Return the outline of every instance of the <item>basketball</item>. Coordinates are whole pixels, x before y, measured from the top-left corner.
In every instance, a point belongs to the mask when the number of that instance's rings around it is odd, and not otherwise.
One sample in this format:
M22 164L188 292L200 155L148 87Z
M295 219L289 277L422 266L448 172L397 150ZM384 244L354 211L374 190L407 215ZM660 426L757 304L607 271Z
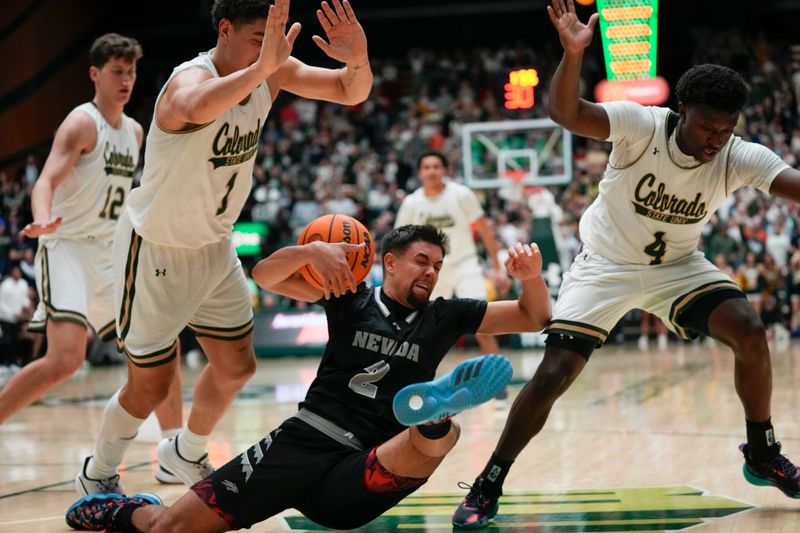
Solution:
M347 253L347 259L357 284L363 281L367 275L372 265L374 257L374 249L372 236L365 226L354 218L347 215L337 214L327 214L319 217L309 223L302 231L296 244L301 245L316 241L322 241L330 243L343 242L354 244L366 243L365 248L358 252ZM309 264L300 269L300 273L308 283L317 288L324 289L322 277Z

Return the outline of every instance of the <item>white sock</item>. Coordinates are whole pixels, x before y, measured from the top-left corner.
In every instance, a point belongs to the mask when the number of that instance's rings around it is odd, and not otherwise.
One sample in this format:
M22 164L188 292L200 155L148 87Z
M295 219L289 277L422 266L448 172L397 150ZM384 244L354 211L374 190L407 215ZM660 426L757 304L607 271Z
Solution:
M209 435L199 435L192 432L186 426L180 433L177 438L179 452L182 457L190 461L196 461L206 454L206 447L209 439Z
M161 435L162 439L170 439L177 436L181 431L183 429L179 427L177 428L165 429L161 429Z
M87 475L94 479L102 479L114 476L117 472L117 468L122 461L126 450L137 434L140 426L144 423L145 419L136 418L125 410L119 402L119 389L110 399L106 405L103 414L99 433L96 443L94 455L87 468Z

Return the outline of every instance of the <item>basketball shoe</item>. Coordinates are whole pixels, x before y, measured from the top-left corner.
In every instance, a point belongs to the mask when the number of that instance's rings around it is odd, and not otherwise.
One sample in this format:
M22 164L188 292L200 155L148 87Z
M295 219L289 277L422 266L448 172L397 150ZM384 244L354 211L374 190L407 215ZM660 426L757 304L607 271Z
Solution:
M194 485L195 483L204 479L214 472L214 468L209 463L207 454L203 455L199 460L195 461L188 460L182 456L178 450L177 441L177 437L167 439L163 439L157 447L157 455L159 466L188 486Z
M790 498L800 499L800 470L786 457L780 453L781 445L778 441L775 445L776 454L765 462L756 462L749 456L747 443L743 443L738 447L744 456L743 472L744 476L749 483L760 486L773 486L777 488Z
M99 479L90 478L87 473L87 469L92 456L86 456L83 467L81 471L77 476L75 482L76 489L79 495L84 496L97 493L104 494L116 494L121 496L125 495L124 491L119 482L121 477L117 474L109 478Z
M512 377L513 370L510 361L500 354L489 354L464 361L447 374L433 381L409 385L398 391L393 400L393 410L398 421L403 425L412 426L443 419L486 402L503 390Z
M469 492L453 514L452 519L452 525L458 529L479 529L487 527L492 519L496 516L499 506L499 498L502 494L502 490L496 493L487 490L483 486L484 481L482 477L478 477L472 486L460 481L458 485L461 488L468 488Z
M171 472L159 464L154 475L155 479L162 484L182 484L181 480Z
M148 493L140 493L130 497L123 496L115 493L107 494L92 494L83 497L76 502L67 510L65 518L68 525L77 530L102 531L117 531L114 522L114 518L121 508L129 505L139 507L150 505L163 505L162 501L157 495Z

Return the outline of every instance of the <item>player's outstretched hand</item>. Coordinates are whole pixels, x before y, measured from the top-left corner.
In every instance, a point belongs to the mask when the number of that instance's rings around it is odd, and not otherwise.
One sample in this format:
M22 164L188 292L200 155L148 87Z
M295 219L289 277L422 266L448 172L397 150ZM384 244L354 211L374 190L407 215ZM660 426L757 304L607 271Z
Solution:
M367 42L364 30L358 21L348 0L331 0L333 8L325 0L321 4L321 9L317 9L317 17L327 37L327 43L323 38L316 35L312 36L312 40L330 57L343 63L350 63L356 65L362 65L368 61Z
M30 238L37 238L41 235L55 232L62 222L62 216L44 223L39 223L33 222L26 225L20 232L21 235Z
M533 279L541 275L542 265L542 258L538 247L535 243L527 244L518 243L517 245L508 249L509 256L505 263L506 269L509 275L521 281Z
M318 241L309 244L316 247L309 255L309 262L312 267L323 279L323 290L325 299L330 299L331 296L340 297L349 290L355 293L357 285L349 264L346 254L361 251L365 246L364 242L360 244L338 243L328 243Z
M548 14L552 23L558 32L561 43L565 51L570 52L580 52L588 46L592 40L594 28L599 17L599 13L594 13L585 24L579 20L575 11L573 0L551 0L551 6L547 6Z
M287 33L285 29L288 20L289 8L289 0L276 0L275 4L269 7L264 36L260 54L255 66L265 78L280 68L288 59L292 51L294 43L301 29L300 23L293 23Z

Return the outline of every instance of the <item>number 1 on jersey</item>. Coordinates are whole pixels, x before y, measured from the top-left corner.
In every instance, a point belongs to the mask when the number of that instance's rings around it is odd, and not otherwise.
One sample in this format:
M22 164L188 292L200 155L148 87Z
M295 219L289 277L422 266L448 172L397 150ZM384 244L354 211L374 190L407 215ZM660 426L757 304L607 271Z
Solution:
M217 217L218 216L226 211L228 204L228 200L229 196L233 189L238 172L234 172L234 173L226 184L227 190L216 213Z
M644 249L644 253L654 258L650 263L650 265L657 265L662 263L662 259L666 252L666 243L663 239L665 232L657 232L654 234L655 240L646 247Z

